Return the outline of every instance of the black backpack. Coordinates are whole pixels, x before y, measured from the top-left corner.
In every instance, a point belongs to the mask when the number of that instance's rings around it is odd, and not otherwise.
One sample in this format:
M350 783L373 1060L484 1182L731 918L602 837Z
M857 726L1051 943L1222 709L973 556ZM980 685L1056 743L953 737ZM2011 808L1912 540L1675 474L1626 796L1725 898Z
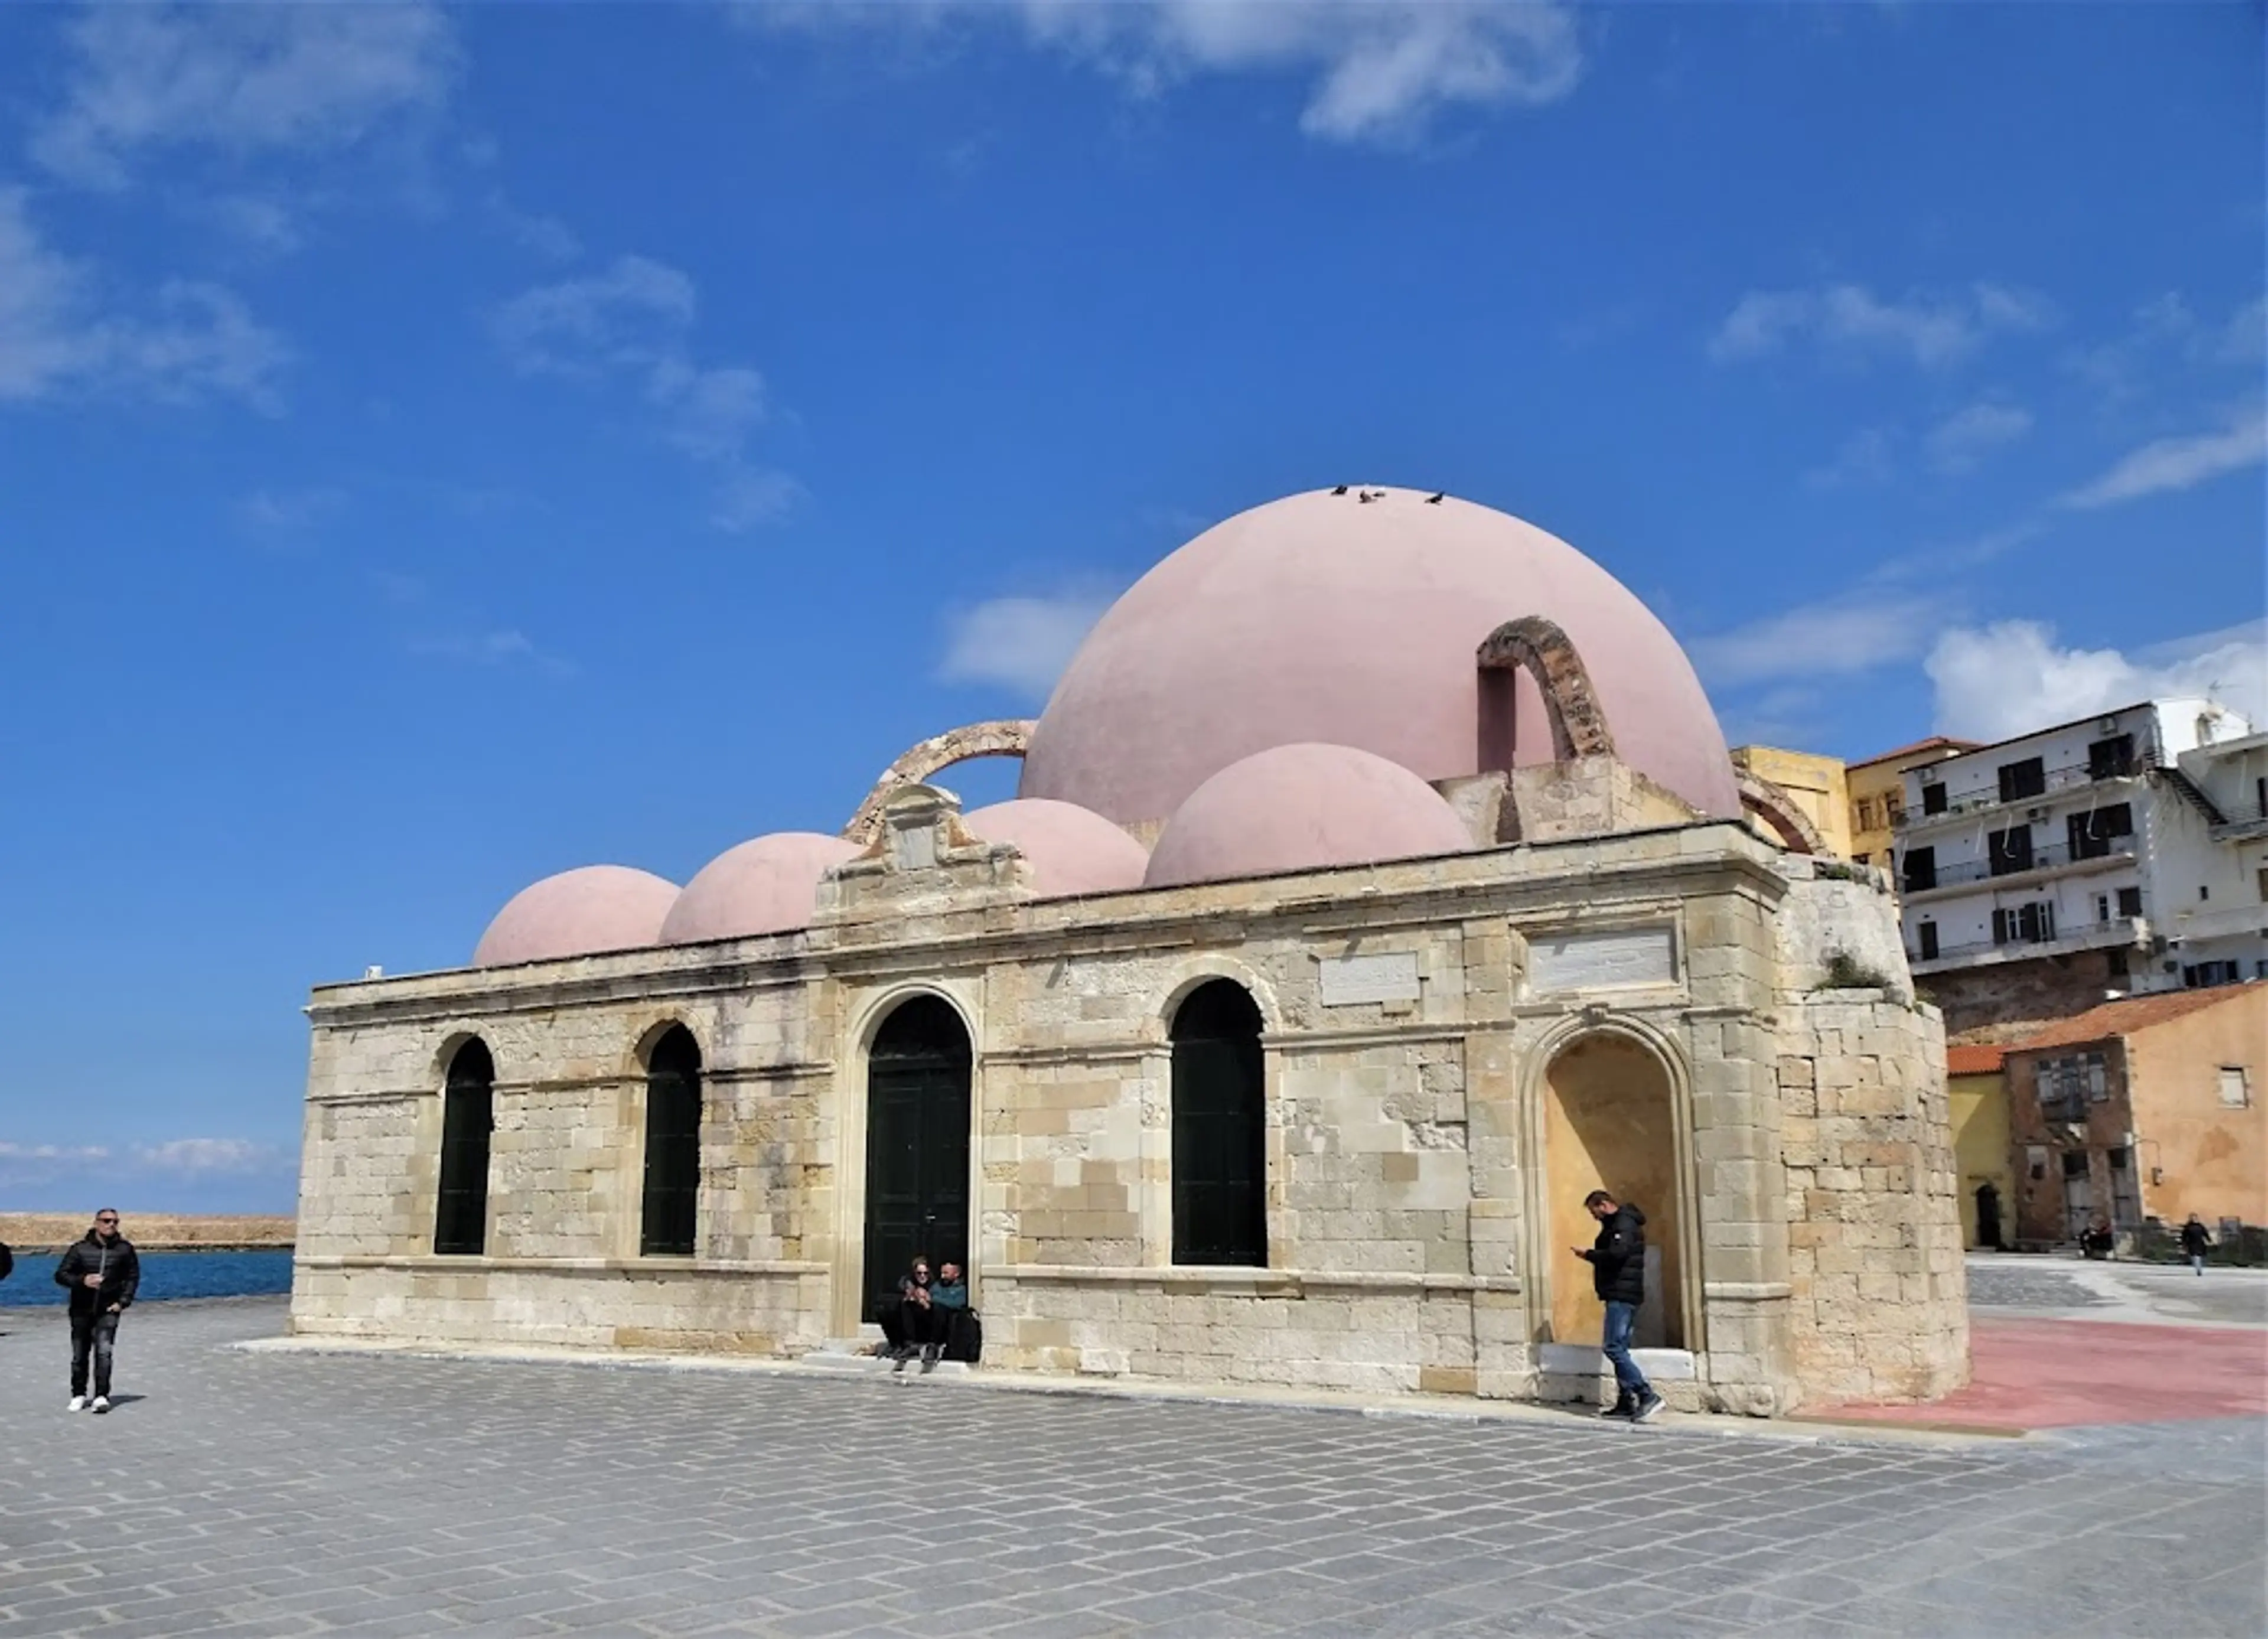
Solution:
M950 1323L944 1354L946 1359L975 1364L980 1361L983 1344L981 1320L974 1310L962 1310L956 1312Z

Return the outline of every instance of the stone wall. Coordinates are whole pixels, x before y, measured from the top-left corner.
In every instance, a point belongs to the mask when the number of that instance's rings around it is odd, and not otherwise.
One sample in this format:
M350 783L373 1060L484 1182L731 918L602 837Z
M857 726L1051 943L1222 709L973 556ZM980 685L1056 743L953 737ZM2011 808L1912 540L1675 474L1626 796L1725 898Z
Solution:
M2110 950L2086 950L2062 955L2005 961L1926 974L1917 981L1921 995L1941 1011L1948 1039L1962 1043L2007 1044L2036 1033L2047 1025L2101 1005L2110 993L2129 991L2135 981L2130 974L2112 972ZM2130 963L2139 964L2146 957L2134 951Z
M1681 1200L1657 1227L1683 1250L1673 1293L1692 1353L1667 1386L1679 1403L1769 1414L1865 1378L1889 1393L1928 1393L1958 1335L1958 1224L1949 1287L1898 1278L1935 1273L1925 1157L1947 1150L1934 1025L1889 1002L1842 1003L1858 1025L1788 995L1788 900L1819 886L1734 822L1182 889L1035 902L1020 859L967 836L944 793L915 790L886 805L873 852L836 873L810 933L346 985L317 994L294 1327L343 1335L799 1353L858 1333L863 1306L865 1045L891 1007L921 991L945 996L973 1039L971 1275L993 1362L1029 1370L1519 1397L1599 1393L1595 1337L1553 1335L1554 1286L1588 1279L1546 1223L1541 1089L1553 1057L1598 1032L1642 1046L1675 1113ZM1217 976L1245 985L1265 1018L1267 1269L1172 1267L1171 1014L1190 989ZM639 1258L644 1045L680 1021L702 1046L706 1111L696 1256ZM456 1046L477 1033L497 1067L487 1257L431 1253L443 1076ZM1840 1087L1846 1056L1913 1098L1899 1116L1834 1108L1835 1120L1892 1123L1856 1148L1783 1175L1783 1144L1859 1144L1819 1125L1817 1087ZM1911 1228L1856 1314L1857 1272L1793 1262L1790 1214L1831 1209L1836 1262L1860 1229ZM1806 1113L1778 1071L1811 1065ZM1877 893L1849 915L1883 915Z
M1933 1010L1914 1008L1880 990L1825 990L1791 1000L1782 1024L1777 1077L1785 1111L1781 1131L1792 1302L1791 1336L1798 1375L1810 1393L1826 1400L1931 1400L1962 1385L1968 1378L1967 1312L1956 1165L1950 1145L1941 1025Z

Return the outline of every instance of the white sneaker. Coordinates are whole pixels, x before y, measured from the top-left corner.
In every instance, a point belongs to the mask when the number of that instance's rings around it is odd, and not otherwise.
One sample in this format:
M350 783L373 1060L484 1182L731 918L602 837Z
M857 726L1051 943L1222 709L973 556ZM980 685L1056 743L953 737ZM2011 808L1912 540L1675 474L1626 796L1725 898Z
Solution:
M106 1414L111 1410L111 1403L107 1396L97 1396L92 1401L90 1407L91 1411L96 1414Z
M67 1410L75 1413L83 1410L87 1403L85 1395L75 1395L70 1400Z

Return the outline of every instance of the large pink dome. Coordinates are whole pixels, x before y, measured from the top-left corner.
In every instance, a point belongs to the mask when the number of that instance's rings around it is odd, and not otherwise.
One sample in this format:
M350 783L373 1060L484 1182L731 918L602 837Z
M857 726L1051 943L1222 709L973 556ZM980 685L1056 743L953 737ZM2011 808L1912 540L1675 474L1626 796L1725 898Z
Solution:
M964 816L968 829L985 842L1014 845L1031 865L1036 895L1051 898L1132 889L1141 886L1149 856L1141 844L1117 826L1093 812L1071 804L1044 799L1021 798L982 808Z
M542 879L516 894L490 922L477 944L472 961L478 966L495 966L644 947L653 944L679 893L675 885L646 871L615 865L600 865L572 870Z
M1252 753L1304 740L1353 746L1381 754L1430 782L1480 771L1476 648L1503 622L1541 615L1564 628L1586 664L1622 759L1707 813L1736 819L1742 812L1734 773L1716 717L1682 648L1645 605L1602 568L1553 535L1488 507L1407 489L1300 493L1244 512L1211 528L1160 562L1108 611L1075 655L1032 736L1019 795L1076 803L1125 825L1164 818L1211 775ZM1554 760L1542 695L1523 673L1517 682L1516 761L1522 764Z
M767 834L734 847L705 865L679 895L659 930L661 944L681 944L792 931L807 927L814 918L818 882L828 869L858 856L861 849L842 838L817 834L794 832Z
M1335 745L1296 744L1275 747L1234 763L1202 783L1167 820L1152 855L1145 883L1154 887L1463 852L1474 847L1465 823L1432 788L1406 769L1366 751Z

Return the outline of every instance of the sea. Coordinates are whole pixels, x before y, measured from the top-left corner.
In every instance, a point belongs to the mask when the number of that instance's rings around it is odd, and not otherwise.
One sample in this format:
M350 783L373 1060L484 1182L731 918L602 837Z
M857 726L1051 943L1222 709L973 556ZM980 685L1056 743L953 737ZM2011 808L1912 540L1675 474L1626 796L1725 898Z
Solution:
M141 1279L136 1303L279 1294L290 1291L292 1253L288 1249L243 1251L140 1251ZM59 1255L17 1253L12 1275L0 1284L0 1307L32 1307L63 1304L67 1294L53 1282Z

